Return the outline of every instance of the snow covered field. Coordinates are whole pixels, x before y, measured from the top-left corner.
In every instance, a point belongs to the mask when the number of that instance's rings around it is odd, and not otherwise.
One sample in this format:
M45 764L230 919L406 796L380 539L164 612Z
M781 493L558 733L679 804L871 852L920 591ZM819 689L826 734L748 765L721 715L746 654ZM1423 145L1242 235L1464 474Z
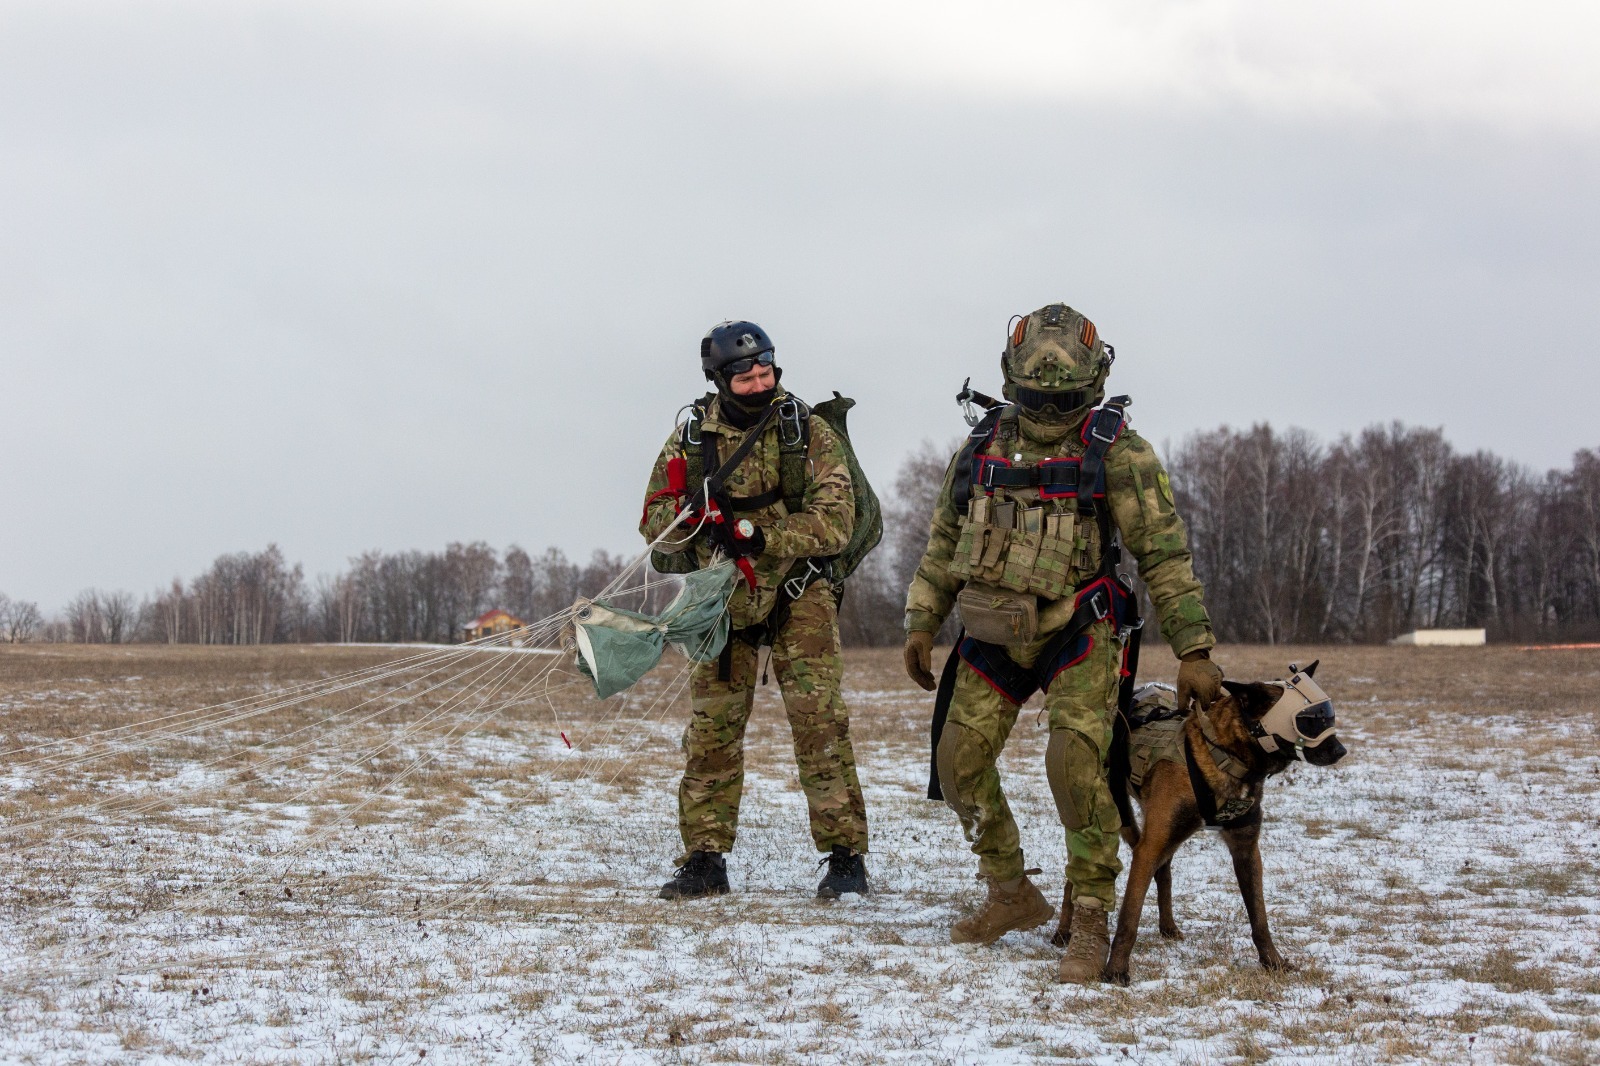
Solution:
M1258 967L1224 847L1208 835L1189 842L1174 863L1179 942L1156 934L1153 892L1128 989L1058 987L1048 927L983 948L950 946L947 928L983 897L952 814L925 799L927 698L900 675L898 649L851 653L846 677L873 829L870 898L823 904L775 686L762 691L751 729L744 812L728 898L672 905L654 899L677 851L674 800L684 702L670 702L678 663L664 664L630 703L584 700L577 685L485 715L436 695L366 719L371 691L118 747L98 737L40 745L384 662L389 649L0 648L0 828L6 857L0 903L0 1062L1025 1062L1600 1062L1600 652L1504 649L1223 648L1217 657L1231 677L1268 679L1319 654L1350 756L1330 771L1298 765L1268 786L1264 843L1269 911L1291 974L1269 976ZM1030 858L1049 894L1060 893L1064 848L1041 768L1045 729L1025 710L1003 764ZM1171 662L1147 650L1146 677L1170 675ZM540 657L505 657L533 670Z

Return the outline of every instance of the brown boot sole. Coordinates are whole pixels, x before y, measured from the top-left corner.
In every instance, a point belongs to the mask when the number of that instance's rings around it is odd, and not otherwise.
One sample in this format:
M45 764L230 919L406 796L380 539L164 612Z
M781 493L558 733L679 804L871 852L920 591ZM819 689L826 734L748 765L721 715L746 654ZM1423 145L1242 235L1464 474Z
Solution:
M1012 922L1001 927L987 938L975 937L969 939L961 938L956 930L952 928L951 939L952 944L960 944L975 943L985 945L992 944L1011 931L1035 929L1047 923L1055 914L1054 908L1046 904L1042 912L1037 911L1030 915L1021 916Z

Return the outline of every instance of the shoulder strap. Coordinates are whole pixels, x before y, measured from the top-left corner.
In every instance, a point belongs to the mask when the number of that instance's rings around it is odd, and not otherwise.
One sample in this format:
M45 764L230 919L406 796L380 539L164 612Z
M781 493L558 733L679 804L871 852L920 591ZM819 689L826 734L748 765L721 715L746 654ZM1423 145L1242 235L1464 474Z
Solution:
M705 461L704 435L700 428L715 394L709 393L685 406L688 415L679 426L679 445L686 464L686 484L692 488L701 485L706 471L717 469L714 461L708 466Z
M965 512L971 498L977 453L991 443L996 437L1002 417L1009 407L1001 406L992 409L974 426L954 459L955 471L953 482L953 501L958 512Z
M779 490L789 513L795 513L803 509L809 469L809 448L811 436L811 408L792 394L780 405L778 413L780 441L779 470Z
M1077 497L1079 514L1085 517L1094 515L1096 510L1093 497L1095 489L1103 475L1105 458L1110 448L1119 437L1125 424L1125 408L1132 402L1128 396L1116 396L1092 411L1086 420L1082 432L1082 440L1086 447L1080 469L1079 484L1088 490L1079 492Z

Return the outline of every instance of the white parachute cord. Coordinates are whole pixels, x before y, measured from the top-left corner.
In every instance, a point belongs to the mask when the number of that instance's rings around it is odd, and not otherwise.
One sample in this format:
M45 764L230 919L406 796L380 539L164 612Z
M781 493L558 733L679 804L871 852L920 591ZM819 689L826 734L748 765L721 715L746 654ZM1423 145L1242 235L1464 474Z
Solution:
M519 869L512 854L498 869L492 867L429 908L408 916L408 920L432 917L455 905L481 896L501 884ZM696 661L687 658L663 691L657 694L638 721L638 725L655 726L678 701L690 684ZM649 730L640 729L638 737L630 748L619 755L605 755L597 747L569 781L588 775L596 767L613 759L619 759L621 764L604 786L609 788L626 768L627 762L650 738ZM697 655L707 648L713 635L708 633L696 648ZM527 790L542 786L529 784Z
M546 664L544 670L540 671L512 696L498 702L484 705L493 691L484 695L475 714L461 715L444 738L444 747L420 754L388 781L359 803L351 806L332 822L319 828L306 840L288 852L272 856L269 861L274 864L290 863L327 835L447 750L456 742L477 729L495 712L519 701L538 678L548 671L552 664ZM50 976L62 976L68 973L104 974L102 963L114 953L106 949L86 962L66 969L55 966L49 968ZM233 888L256 873L253 868L241 872L218 884L208 886L207 896ZM191 911L199 904L200 895L182 898L175 909L180 912ZM247 956L226 956L207 960L213 964L259 958L260 952L256 951ZM522 664L512 662L505 677L496 683L495 691L502 687L512 672ZM287 874L286 865L284 871L274 876L273 880L282 881ZM290 803L306 794L306 790L281 803ZM325 781L316 787L325 787ZM32 976L27 974L6 976Z
M123 725L96 730L70 737L54 738L0 751L0 757L88 740L102 735L119 734L134 736L157 731L159 727L174 720L197 716L196 721L208 718L212 712L227 714L258 706L262 712L293 705L398 673L411 666L425 666L433 659L447 659L490 646L505 639L509 634L492 634L447 648L431 649L424 653L382 663L253 697L191 709ZM9 763L9 769L35 765L36 760ZM353 645L339 644L334 647L349 647Z
M446 910L471 901L495 890L523 867L517 861L520 851L514 846L501 854L500 861L493 863L477 876L458 886L426 909L420 909L407 916L407 921L434 918ZM657 694L646 714L646 719L655 719L665 710L676 704L686 687L694 665L686 661L663 691ZM586 766L566 779L569 783L585 775ZM544 785L542 781L524 785L524 791L529 792Z
M113 746L83 753L58 753L15 765L12 770L30 769L40 772L58 772L98 760L132 752L146 753L152 742L188 739L208 730L234 725L261 715L283 710L396 676L414 674L413 669L397 669L382 674L345 683L333 688L301 695L294 699L252 707L232 714L219 711L202 721L184 723L182 727L170 732L155 731L130 735L138 740L117 741ZM474 653L493 649L479 647L451 655L439 656L417 665L416 669L428 668L419 676L426 678L451 662L466 659ZM295 732L313 729L382 697L378 695L336 712Z
M140 793L174 781L186 775L214 769L243 754L280 743L285 737L294 736L341 716L334 715L280 737L271 738L229 752L200 764L187 766L171 776L143 783L133 794L112 797L0 828L0 839L29 829L94 814L134 800ZM405 698L385 702L373 711L342 723L274 755L264 762L242 767L237 772L249 770L257 774L292 760L348 730L405 706L439 689L494 666L496 661L492 658L468 666L455 674ZM118 813L141 814L165 804L206 794L203 786L160 795L124 808ZM103 826L89 825L78 832L52 838L44 843L67 840L103 830ZM361 701L360 707L395 695L392 690ZM211 787L220 789L225 782ZM22 847L33 846L23 842Z

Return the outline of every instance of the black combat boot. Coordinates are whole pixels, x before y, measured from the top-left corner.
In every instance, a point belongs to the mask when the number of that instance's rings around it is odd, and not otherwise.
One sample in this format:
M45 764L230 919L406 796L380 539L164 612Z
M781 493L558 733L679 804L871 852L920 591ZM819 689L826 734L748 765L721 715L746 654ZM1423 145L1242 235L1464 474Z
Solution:
M663 899L683 899L727 894L729 890L724 858L719 852L695 851L683 865L677 868L672 879L660 888L659 897Z
M820 861L827 864L827 872L818 887L817 897L821 899L837 899L845 893L856 893L863 896L869 893L867 874L863 856L842 845L834 845L830 854Z

